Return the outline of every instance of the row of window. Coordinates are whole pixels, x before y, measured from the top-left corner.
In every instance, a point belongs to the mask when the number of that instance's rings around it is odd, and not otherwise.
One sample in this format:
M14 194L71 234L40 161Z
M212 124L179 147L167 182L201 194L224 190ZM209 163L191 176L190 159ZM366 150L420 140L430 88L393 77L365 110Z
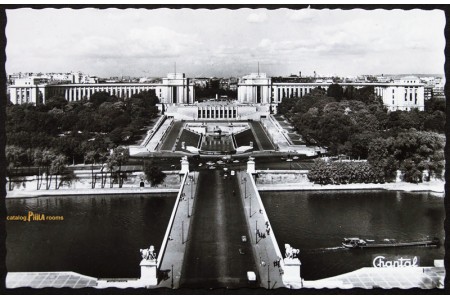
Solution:
M228 110L206 110L198 109L198 118L208 118L206 119L213 118L236 118L237 114L237 110L236 109Z

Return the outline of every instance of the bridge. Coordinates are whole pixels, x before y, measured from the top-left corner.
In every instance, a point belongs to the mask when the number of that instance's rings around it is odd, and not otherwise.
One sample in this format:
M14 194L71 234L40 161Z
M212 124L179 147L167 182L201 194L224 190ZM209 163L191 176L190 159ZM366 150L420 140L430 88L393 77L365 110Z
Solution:
M278 248L274 232L267 233L266 229L271 227L251 174L244 172L236 172L234 176L222 170L201 170L203 171L186 173L180 193L189 201L177 199L176 209L169 225L168 242L161 247L159 275L163 274L158 280L157 287L182 288L230 288L257 287L272 288L285 287L282 276L284 272L283 256ZM256 280L249 280L247 272L253 272L256 276ZM298 264L298 284L300 284L300 268ZM273 262L281 261L279 266ZM262 235L257 235L257 230Z

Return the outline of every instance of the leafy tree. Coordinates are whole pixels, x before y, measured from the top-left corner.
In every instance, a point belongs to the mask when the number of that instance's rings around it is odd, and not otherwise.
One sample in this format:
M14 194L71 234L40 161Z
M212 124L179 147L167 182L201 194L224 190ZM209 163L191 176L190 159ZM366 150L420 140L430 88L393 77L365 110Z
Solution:
M387 181L392 180L395 176L395 172L398 168L403 172L405 181L417 183L422 181L421 173L425 170L438 178L443 171L443 147L444 143L443 138L437 134L433 134L428 132L410 130L401 132L395 137L390 137L386 139L378 138L373 140L369 146L369 155L368 159L372 166L377 170L378 174Z
M436 111L440 111L445 113L446 109L446 99L436 98L432 97L430 100L426 101L425 102L425 111L431 113L435 112Z
M105 188L107 176L104 171L108 166L107 167L108 159L108 152L106 151L102 151L104 152L99 152L99 157L98 159L101 164L101 170L100 168L101 174L101 188Z
M424 130L437 132L442 133L445 131L446 117L445 113L439 110L434 110L431 114L427 114L426 119L423 126Z
M121 172L121 167L128 161L129 157L129 149L127 148L122 147L118 147L112 150L112 152L108 158L107 162L108 168L111 174L110 181L110 187L113 187L113 184L111 180L113 176L113 172L116 167L117 167L117 172L118 178L119 188L122 188L123 182L123 176Z
M369 163L373 166L376 176L379 180L381 182L391 181L395 178L398 167L398 161L394 158L392 154L394 150L394 138L390 137L386 139L382 138L375 139L369 144L368 153L368 159Z
M162 170L160 167L156 166L152 163L148 163L144 165L144 173L146 177L146 178L151 184L151 186L155 186L162 183L166 177L166 175Z
M342 86L334 83L330 85L327 91L327 95L336 99L336 101L340 101L343 99L344 93Z
M93 107L98 107L102 104L106 102L110 101L111 97L109 94L109 93L101 91L102 92L96 92L92 94L90 98L90 102L95 106Z
M48 149L44 149L42 152L42 156L41 165L45 168L46 182L46 190L50 189L50 186L52 178L51 167L52 169L52 163L56 158L56 153L52 150Z
M57 109L61 109L62 110L68 102L64 97L58 96L53 96L46 100L46 101L45 105L48 110L51 110L55 108Z
M7 169L6 168L8 178L9 186L9 191L13 190L12 189L12 183L14 176L15 170L23 164L25 154L24 150L20 147L12 145L7 145L5 148L6 163Z
M59 188L63 181L61 180L59 184L58 183L58 175L65 173L67 170L67 159L64 155L60 154L57 154L51 163L50 168L50 173L51 175L55 175L55 189L59 189ZM51 182L51 177L50 180Z
M281 103L278 104L278 114L284 115L288 114L295 105L299 99L295 98L284 98Z
M321 159L317 159L308 174L308 179L313 182L319 184L338 184L361 183L377 182L376 174L370 164L366 162L343 162L339 161L329 162L325 162Z
M94 176L94 166L95 162L98 157L98 155L97 151L88 151L85 155L85 162L90 163L91 163L91 188L94 189L96 184L96 176Z

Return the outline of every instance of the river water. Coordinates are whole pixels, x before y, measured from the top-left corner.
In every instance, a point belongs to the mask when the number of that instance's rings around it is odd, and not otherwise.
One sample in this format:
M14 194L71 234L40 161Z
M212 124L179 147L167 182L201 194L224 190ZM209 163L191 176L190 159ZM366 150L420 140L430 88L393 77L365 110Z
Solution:
M140 276L139 263L141 259L139 249L154 244L158 253L177 194L156 195L73 196L6 200L8 215L26 215L29 211L49 215L64 216L64 221L7 221L7 271L73 271L90 276L104 278L136 278ZM282 253L286 242L300 251L302 277L306 280L313 280L337 275L372 265L373 258L378 255L399 256L419 256L421 266L431 266L434 259L444 259L444 246L437 248L417 247L384 249L344 250L340 245L343 237L358 237L378 240L386 238L402 240L416 240L432 237L444 238L444 198L425 193L409 193L389 191L302 191L298 192L265 192L261 195Z
M6 263L8 271L16 272L49 271L72 271L90 276L104 278L135 278L140 277L140 269L139 265L141 257L138 249L147 248L152 244L159 251L176 198L176 193L161 195L119 195L73 196L21 199L8 199L6 203L8 216L19 215L26 215L30 212L47 216L63 216L63 221L6 221L7 237L6 241L7 249Z
M263 192L261 196L277 239L281 252L284 253L286 243L300 250L301 269L302 277L306 280L312 280L334 276L364 267L371 267L373 259L380 254L386 257L419 257L419 266L432 266L434 259L444 259L445 247L414 247L398 248L342 249L341 242L344 237L357 237L377 240L381 240L386 238L407 241L426 239L428 237L438 237L443 244L444 238L444 220L445 216L444 197L435 196L427 193L410 193L391 191L298 191L296 192Z

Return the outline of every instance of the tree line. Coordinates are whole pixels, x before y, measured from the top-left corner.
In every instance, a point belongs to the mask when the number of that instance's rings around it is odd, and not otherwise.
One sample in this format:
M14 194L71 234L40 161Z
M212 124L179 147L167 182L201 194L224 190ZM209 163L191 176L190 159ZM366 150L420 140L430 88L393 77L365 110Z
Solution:
M69 102L63 98L58 96L50 98L46 103L34 106L30 104L18 105L9 104L6 108L6 132L7 144L6 148L7 172L10 179L10 190L13 177L22 175L21 168L34 166L38 173L37 188L41 189L43 173L46 177L46 186L47 190L54 177L55 183L55 188L59 188L64 180L68 180L73 176L67 167L68 163L91 163L93 168L94 163L104 164L112 179L114 174L122 174L115 179L121 188L123 181L121 166L129 159L128 149L120 146L132 144L146 132L146 128L159 112L156 105L159 101L154 92L150 90L136 94L128 99L121 99L104 92L94 93L89 101ZM103 176L103 166L101 184L104 188L107 175ZM95 187L95 177L92 182ZM62 175L59 182L58 175Z
M445 100L433 99L426 102L425 111L414 109L410 111L395 111L389 112L384 106L380 97L375 95L373 87L365 87L358 89L351 87L344 90L337 84L332 84L327 92L318 88L301 98L284 98L278 109L278 113L289 119L293 125L309 144L319 144L326 147L330 155L344 154L354 159L367 159L371 168L369 173L373 172L370 182L381 182L394 180L397 168L404 173L404 180L410 182L421 182L422 176L418 174L426 170L439 177L443 167L443 147L444 143L443 134L445 127ZM326 172L331 172L337 167L330 163ZM325 165L317 165L319 172L324 172ZM362 164L351 168L363 168Z

